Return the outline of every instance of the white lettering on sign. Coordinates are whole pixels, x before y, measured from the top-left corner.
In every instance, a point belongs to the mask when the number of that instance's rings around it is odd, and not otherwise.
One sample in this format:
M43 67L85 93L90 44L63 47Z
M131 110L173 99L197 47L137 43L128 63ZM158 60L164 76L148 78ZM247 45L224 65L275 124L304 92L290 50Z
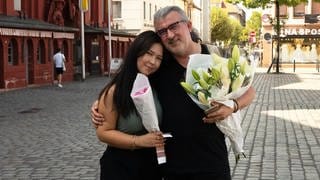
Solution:
M294 29L284 29L284 30L282 29L280 33L282 34L279 36L295 35L320 35L320 29L308 29L300 28L296 28Z
M5 36L20 36L33 37L50 38L59 38L74 39L74 34L72 33L68 33L44 31L26 30L19 29L1 28L0 29L0 35Z
M62 33L54 32L53 35L54 38L63 38L70 39L74 39L74 34L72 33Z
M4 28L0 28L0 35L13 36L19 36L36 37L47 37L51 38L52 36L52 32L46 31L42 31L28 30L16 29Z

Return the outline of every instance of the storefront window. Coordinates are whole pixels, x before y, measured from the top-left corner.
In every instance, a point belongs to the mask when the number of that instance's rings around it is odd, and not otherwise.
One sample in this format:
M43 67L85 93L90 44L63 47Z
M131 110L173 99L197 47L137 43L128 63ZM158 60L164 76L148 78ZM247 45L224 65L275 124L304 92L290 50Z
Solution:
M315 63L319 61L320 53L320 39L319 37L315 38L306 38L300 37L302 38L282 38L281 41L279 58L281 62L285 63L289 62L308 63ZM275 48L277 47L272 47Z
M24 64L26 55L25 47L26 45L25 46L25 41L22 41L21 45L22 55L21 63Z
M37 51L37 60L38 64L45 64L45 45L43 41L44 40L40 40L39 45Z
M13 65L17 65L18 63L18 52L17 43L15 39L11 39L8 45L8 64Z

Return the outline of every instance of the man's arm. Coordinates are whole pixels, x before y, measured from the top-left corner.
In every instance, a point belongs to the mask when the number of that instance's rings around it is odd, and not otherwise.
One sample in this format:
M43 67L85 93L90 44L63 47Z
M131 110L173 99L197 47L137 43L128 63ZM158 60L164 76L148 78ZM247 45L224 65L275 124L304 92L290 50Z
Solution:
M231 108L221 103L216 102L212 102L211 104L213 108L209 109L211 110L206 111L206 115L203 119L205 123L215 123L215 122L223 120L233 113L235 109L233 108ZM236 99L235 100L237 103L237 108L238 110L242 109L250 104L254 100L256 92L255 91L253 87L251 86L243 95Z

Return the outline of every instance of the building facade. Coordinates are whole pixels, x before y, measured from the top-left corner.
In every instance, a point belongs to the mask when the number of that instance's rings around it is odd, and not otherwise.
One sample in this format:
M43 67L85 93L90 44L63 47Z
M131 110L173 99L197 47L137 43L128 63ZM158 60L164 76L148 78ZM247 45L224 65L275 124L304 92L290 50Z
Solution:
M80 26L80 17L79 0L52 0L48 1L36 0L1 0L0 5L0 89L7 89L25 87L32 85L47 84L53 83L56 77L53 64L52 57L57 48L61 48L66 57L66 64L67 70L64 74L63 81L72 81L80 73L85 73L86 75L97 74L102 75L111 73L111 62L115 62L122 57L135 36L136 35L117 30L113 30L109 37L108 24L107 0L99 1L88 1L89 5L89 10L84 13L85 55L85 72L81 72L81 63L82 55L81 51ZM109 52L109 44L111 44L111 56Z
M313 0L311 0L306 3L302 3L294 7L289 7L284 5L280 6L280 23L281 25L279 51L279 64L283 67L292 67L293 64L302 67L316 67L320 57L320 3ZM277 47L276 34L273 26L269 21L275 19L275 6L271 6L273 7L264 11L262 16L263 26L263 57L262 66L267 67L271 65L273 60L278 56L276 48Z
M39 0L0 0L0 89L6 89L26 87L33 85L50 84L54 82L56 76L53 63L52 58L57 48L61 48L67 59L67 70L64 74L63 81L70 81L92 75L108 75L116 72L129 46L137 34L145 30L153 29L153 14L159 9L167 5L177 5L186 11L188 16L192 21L197 30L201 31L201 0L166 0L162 1L150 0L112 0L109 9L108 4L109 0L49 0L45 1ZM83 13L84 21L84 53L82 46L81 27L81 13ZM88 9L83 12L80 8L84 1Z
M184 9L196 29L200 31L201 27L201 0L163 0L159 1L155 0L112 0L112 8L113 16L112 25L114 29L124 30L130 33L136 34L143 31L148 30L154 30L153 23L153 16L156 11L165 6L170 5L176 5Z
M15 7L14 1L2 0L0 6L0 84L0 88L14 88L27 86L29 84L43 84L51 82L54 76L54 69L53 69L51 56L53 55L55 49L59 47L63 49L67 59L66 65L69 70L65 75L65 80L71 80L73 75L72 61L73 55L73 41L75 33L78 29L70 27L61 28L61 26L56 25L43 21L47 18L40 9L48 6L47 1L41 1L37 2L33 1L23 1L19 3L20 7Z

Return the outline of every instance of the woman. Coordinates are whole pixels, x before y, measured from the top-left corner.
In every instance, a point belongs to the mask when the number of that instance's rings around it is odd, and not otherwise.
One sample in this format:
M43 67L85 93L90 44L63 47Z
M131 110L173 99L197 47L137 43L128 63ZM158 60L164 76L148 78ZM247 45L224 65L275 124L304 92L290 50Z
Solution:
M124 59L124 63L119 71L111 82L104 87L99 96L98 111L103 115L104 119L102 126L97 127L96 133L100 141L109 144L100 161L101 171L101 179L116 180L143 180L145 179L160 180L161 178L158 168L155 147L164 145L164 140L161 132L154 132L148 133L143 126L142 121L130 96L130 93L137 73L141 73L148 76L155 72L160 66L163 55L163 47L160 39L154 31L147 31L138 35L128 50L126 57ZM161 107L154 92L156 106L159 119L161 119Z

